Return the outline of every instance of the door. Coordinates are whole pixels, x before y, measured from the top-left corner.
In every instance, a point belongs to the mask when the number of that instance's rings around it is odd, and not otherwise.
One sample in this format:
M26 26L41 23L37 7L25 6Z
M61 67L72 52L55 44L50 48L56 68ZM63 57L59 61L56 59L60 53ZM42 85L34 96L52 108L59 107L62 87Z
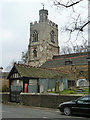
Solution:
M28 91L28 83L25 83L24 86L24 93L27 93Z

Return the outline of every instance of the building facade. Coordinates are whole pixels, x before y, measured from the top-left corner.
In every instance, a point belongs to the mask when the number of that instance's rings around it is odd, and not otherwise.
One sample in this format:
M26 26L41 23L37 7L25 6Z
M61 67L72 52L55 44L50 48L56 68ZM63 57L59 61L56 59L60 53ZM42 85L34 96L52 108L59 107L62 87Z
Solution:
M44 8L40 10L39 13L39 22L35 21L34 23L30 23L30 38L28 48L28 57L27 64L31 66L39 67L48 60L53 58L54 55L59 55L58 37L58 25L48 19L48 10L45 10Z
M72 80L74 80L77 86L87 86L89 85L88 76L88 58L87 60L88 56L88 52L85 52L81 53L77 53L67 54L55 56L54 55L52 60L49 60L42 65L41 67L46 69L50 69L61 70L68 73L68 75L71 75ZM71 85L72 87L72 82Z

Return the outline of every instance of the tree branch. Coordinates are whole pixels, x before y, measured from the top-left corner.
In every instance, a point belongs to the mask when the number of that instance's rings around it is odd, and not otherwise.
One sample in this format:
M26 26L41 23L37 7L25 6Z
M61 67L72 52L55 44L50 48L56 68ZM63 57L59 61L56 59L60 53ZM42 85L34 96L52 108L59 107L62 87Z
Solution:
M86 22L80 29L80 31L83 31L83 28L89 24L90 22L90 21Z
M67 8L71 7L81 2L82 1L84 0L80 0L78 1L73 3L73 2L69 5L68 6L69 1L66 5L59 2L58 1L54 2L54 5L60 5ZM56 2L57 2L57 3L56 4Z

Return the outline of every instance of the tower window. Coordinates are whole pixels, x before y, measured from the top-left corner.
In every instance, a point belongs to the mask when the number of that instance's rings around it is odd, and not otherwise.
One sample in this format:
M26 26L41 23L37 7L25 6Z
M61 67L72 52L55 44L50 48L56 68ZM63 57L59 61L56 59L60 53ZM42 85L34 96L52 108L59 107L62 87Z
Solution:
M34 31L33 36L33 42L37 42L38 40L38 35L37 31Z
M54 31L52 30L50 34L50 36L51 42L55 42L54 39Z
M33 58L36 58L37 56L37 52L36 48L34 48L33 53Z

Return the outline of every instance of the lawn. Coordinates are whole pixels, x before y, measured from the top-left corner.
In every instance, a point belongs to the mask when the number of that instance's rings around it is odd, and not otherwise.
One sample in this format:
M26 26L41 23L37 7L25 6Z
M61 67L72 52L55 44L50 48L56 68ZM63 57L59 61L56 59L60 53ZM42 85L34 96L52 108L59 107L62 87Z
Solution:
M64 94L88 94L89 93L89 89L87 88L72 88L74 89L70 88L72 89L64 89L66 90L55 92L57 91L49 91L49 93Z

